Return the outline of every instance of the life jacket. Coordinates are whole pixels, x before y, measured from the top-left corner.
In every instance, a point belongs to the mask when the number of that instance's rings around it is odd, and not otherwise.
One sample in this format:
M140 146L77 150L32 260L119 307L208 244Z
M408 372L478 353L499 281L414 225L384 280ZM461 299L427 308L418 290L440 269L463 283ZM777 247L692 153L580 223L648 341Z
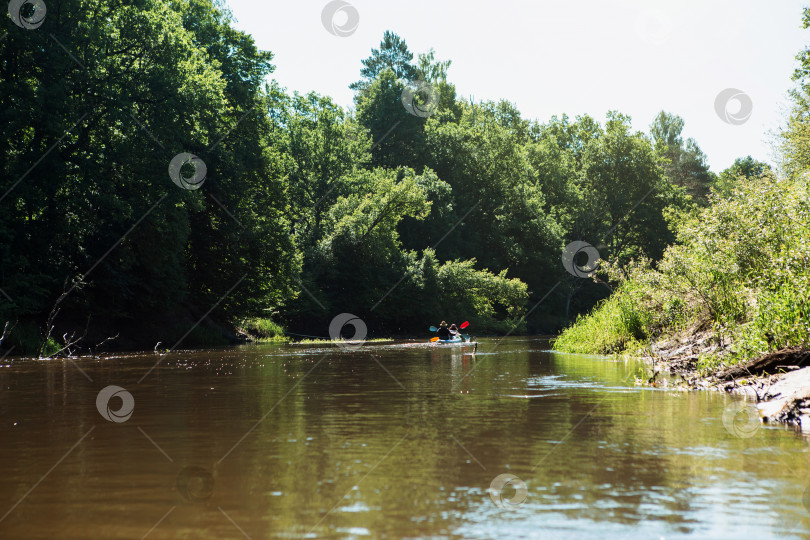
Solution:
M450 339L451 335L449 328L445 327L440 327L438 331L438 335L441 341L442 340L446 340Z

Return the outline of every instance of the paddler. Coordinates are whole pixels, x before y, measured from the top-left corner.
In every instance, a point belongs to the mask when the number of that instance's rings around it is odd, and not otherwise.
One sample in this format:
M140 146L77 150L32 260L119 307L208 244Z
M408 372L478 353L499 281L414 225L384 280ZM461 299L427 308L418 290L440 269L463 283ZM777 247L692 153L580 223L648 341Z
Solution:
M451 337L451 332L447 325L446 321L442 321L439 327L438 332L438 336L440 340L449 340Z

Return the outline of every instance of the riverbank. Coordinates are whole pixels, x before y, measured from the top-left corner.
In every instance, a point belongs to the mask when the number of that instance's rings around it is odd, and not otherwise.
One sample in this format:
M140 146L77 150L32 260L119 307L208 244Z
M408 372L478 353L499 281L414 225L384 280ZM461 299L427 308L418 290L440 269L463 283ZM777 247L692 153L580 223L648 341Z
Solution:
M739 395L756 402L762 421L768 423L781 423L795 426L805 431L810 431L810 347L790 347L762 355L747 362L731 365L725 363L722 359L730 356L730 350L708 330L695 334L653 343L642 356L652 365L652 374L644 383L658 386L662 377L674 377L677 381L669 381L686 389L695 390L712 390ZM716 367L708 371L701 367L701 358L711 357L715 359Z
M59 321L48 333L32 320L16 324L6 323L5 328L0 321L0 357L10 356L33 357L97 356L108 353L173 350L178 347L188 349L202 349L241 345L251 343L280 343L308 345L339 344L345 345L348 341L332 339L328 336L293 332L269 318L249 318L234 322L201 315L189 309L155 316L149 320L123 324L117 321L94 321L91 326L88 321L74 320ZM377 343L419 337L430 338L432 334L415 332L408 333L385 333L378 336L364 336L362 342Z
M622 265L604 263L599 277L614 284L612 295L586 316L580 317L553 342L556 349L573 353L643 356L651 361L654 373L648 379L652 385L667 372L675 374L675 380L666 381L689 388L719 389L748 395L761 403L760 409L767 420L800 423L805 398L810 395L810 376L800 369L806 366L810 337L810 243L810 213L808 177L802 175L779 178L770 173L754 178L737 181L729 193L713 192L708 207L672 218L678 242L668 247L659 261L639 260ZM810 429L809 418L803 424Z

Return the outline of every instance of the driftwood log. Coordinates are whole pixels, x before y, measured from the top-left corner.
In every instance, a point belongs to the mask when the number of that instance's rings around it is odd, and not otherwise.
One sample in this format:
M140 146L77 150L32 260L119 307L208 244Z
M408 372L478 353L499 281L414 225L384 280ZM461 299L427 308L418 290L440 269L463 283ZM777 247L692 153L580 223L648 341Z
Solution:
M747 363L735 366L716 374L715 377L721 381L730 381L736 379L745 377L760 376L766 374L777 374L781 372L791 371L801 367L810 366L810 349L798 347L784 349L764 355Z

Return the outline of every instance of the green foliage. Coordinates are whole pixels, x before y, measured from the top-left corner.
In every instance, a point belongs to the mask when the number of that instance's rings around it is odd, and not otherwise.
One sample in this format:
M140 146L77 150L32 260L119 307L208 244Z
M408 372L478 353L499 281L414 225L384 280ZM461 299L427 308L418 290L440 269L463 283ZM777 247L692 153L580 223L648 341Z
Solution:
M40 357L48 357L56 354L61 348L54 338L50 337L42 342L39 349L38 353Z
M622 352L635 350L639 345L634 336L638 333L638 313L629 303L611 299L611 301L600 305L593 313L578 317L573 325L567 329L554 340L554 349L562 351L586 354L616 354Z
M505 270L497 274L474 269L476 260L463 261L453 261L443 264L437 271L439 294L441 309L432 316L433 319L461 320L468 319L477 331L491 331L508 332L512 330L525 331L523 316L527 295L527 285L516 279L507 279Z
M442 259L476 258L483 266L493 268L509 268L532 285L537 284L537 276L561 269L556 260L559 256L558 246L561 242L562 230L551 213L537 175L532 171L524 144L528 143L528 124L511 104L488 104L465 111L460 123L444 122L431 118L426 125L427 144L429 153L428 165L436 171L441 179L451 185L454 202L454 221L460 224L452 230L436 230L430 239L436 242L449 233L437 249Z
M672 183L685 189L688 194L697 202L705 205L710 188L716 180L716 176L709 170L706 157L694 139L690 138L684 141L681 135L685 124L681 117L661 111L654 121L651 127L651 135L666 175Z
M771 168L768 164L754 160L750 155L745 158L740 158L736 159L733 165L721 173L712 187L712 191L722 197L729 197L737 184L748 182L754 179L774 174Z
M369 161L368 150L371 144L364 129L355 122L346 118L345 112L328 98L312 93L305 96L295 94L293 98L284 102L281 117L286 128L281 137L282 158L285 162L290 219L295 223L295 233L300 244L308 248L322 236L321 229L324 215L340 196L350 195L352 187L343 179Z
M326 307L357 314L366 313L397 283L407 275L407 270L414 260L414 255L402 251L396 227L405 216L420 220L430 211L430 204L416 174L410 169L393 170L377 169L372 171L359 171L344 180L349 185L354 186L353 192L339 198L331 208L325 220L322 236L307 254L305 265L305 285L319 301L313 303L309 297L301 298L295 308L303 317L321 316L316 308L318 303ZM386 319L384 310L374 316ZM395 303L391 310L400 309ZM397 289L397 295L406 289Z
M416 167L423 161L421 157L425 150L424 119L408 113L402 104L401 96L407 82L397 77L396 73L386 67L357 98L357 119L370 133L375 146L372 156L372 165L393 168L400 166Z
M285 342L289 339L285 335L285 331L283 327L269 318L260 318L250 318L243 321L240 326L243 331L262 342Z
M372 49L371 56L362 61L361 80L350 85L350 88L362 95L369 85L373 81L385 70L390 70L397 79L407 81L415 80L418 73L417 68L412 64L413 56L404 40L392 31L386 30L379 49ZM420 65L428 68L432 66L433 55L432 51L422 59L420 56ZM446 72L449 63L440 63L435 65L433 71L439 75Z
M632 270L632 259L658 258L674 237L665 215L681 215L690 205L685 193L705 180L705 159L694 141L681 141L681 119L664 114L653 129L656 141L632 129L630 118L610 111L604 127L591 117L555 117L545 124L528 120L507 100L479 103L459 98L447 75L452 62L438 59L432 49L415 57L401 37L389 31L365 61L355 88L356 111L347 111L319 93L291 94L266 79L274 70L272 53L257 49L251 37L235 29L231 15L215 0L148 0L96 7L82 0L66 0L46 28L86 66L82 69L52 40L40 41L42 32L11 32L0 44L0 115L4 148L0 153L0 193L24 178L0 203L0 321L35 321L36 339L19 330L17 342L43 340L40 323L58 302L60 324L75 326L91 315L96 343L124 328L156 341L185 333L185 323L214 306L213 320L245 321L251 332L280 336L280 325L302 333L322 335L335 313L350 312L365 319L371 331L412 332L439 318L471 320L477 332L548 331L564 317L589 308L606 295L605 286L568 276L560 262L560 249L573 240L589 241L616 267L615 281ZM168 161L179 152L195 153L205 162L209 174L201 190L187 191L176 187L167 176ZM401 102L403 87L416 79L433 85L439 100L428 119L410 114ZM629 339L642 339L653 322L622 307ZM218 344L224 339L222 330L201 328L188 337L189 343ZM689 306L672 303L661 314L681 321ZM539 306L526 321L527 306ZM261 318L272 311L275 321Z
M416 222L426 218L431 210L427 187L442 190L441 183L429 168L421 176L409 169L393 171L378 169L372 171L360 171L344 181L355 187L356 192L341 198L333 205L325 222L324 235L310 255L305 266L309 284L318 284L316 301L301 297L297 308L302 317L296 324L306 324L305 317L320 316L314 304L321 303L330 312L340 309L374 321L376 328L388 331L400 331L405 328L420 328L441 313L477 321L477 331L491 331L509 321L516 321L522 316L526 300L526 285L518 280L506 278L506 270L496 274L476 269L474 260L440 263L432 249L425 249L420 257L416 252L403 250L398 232L404 218Z
M428 53L420 53L418 56L418 63L416 67L418 78L434 84L447 82L447 72L452 63L452 60L440 61L435 60L435 52L432 47Z
M388 171L380 169L370 172L362 172L353 181L361 187L361 191L339 199L330 211L328 228L331 232L324 242L347 241L365 245L378 252L398 248L396 225L406 216L421 220L429 213L430 205L425 194L412 170ZM433 175L428 170L425 175Z
M598 238L607 236L608 257L624 265L633 257L644 256L657 259L672 237L662 211L671 204L683 205L676 187L667 181L658 165L655 152L649 141L642 133L631 133L630 118L617 112L610 112L603 136L591 139L584 150L581 183L583 191L589 194L585 204L597 218L591 229L591 234Z
M782 149L783 165L786 174L790 176L799 176L807 173L810 169L810 125L810 48L806 48L795 57L799 63L793 75L796 86L791 92L793 100L793 106L786 127L783 131ZM810 28L810 8L804 8L803 15L803 27L806 29Z
M2 132L3 141L16 141L0 152L1 193L11 189L0 203L0 255L4 262L0 286L12 300L0 306L2 320L44 319L62 292L70 289L80 275L93 271L63 300L59 324L85 320L88 313L108 329L150 319L151 315L196 306L207 309L226 295L213 316L230 318L280 303L294 294L289 282L299 265L283 210L278 165L266 148L271 139L272 123L263 113L263 80L272 70L271 53L257 50L251 37L233 29L230 15L209 0L151 1L100 6L77 0L60 3L60 16L48 16L44 32L11 32L0 44ZM208 178L201 191L189 192L175 187L166 172L171 157L182 151L198 154L207 165ZM59 40L84 66L83 70L55 41ZM224 294L244 276L234 294ZM100 337L115 334L97 326ZM57 40L39 41L49 33Z
M739 362L773 350L810 344L810 326L808 319L810 304L810 246L806 245L810 234L810 206L807 181L803 178L778 180L768 175L737 184L727 198L713 197L711 206L695 214L682 214L677 221L677 244L667 249L661 262L654 269L647 263L634 266L611 297L589 315L580 319L563 333L554 345L561 350L602 353L630 350L651 339L672 336L685 329L713 329L716 339L730 344L728 362ZM705 368L717 365L717 358L708 357L700 361Z

